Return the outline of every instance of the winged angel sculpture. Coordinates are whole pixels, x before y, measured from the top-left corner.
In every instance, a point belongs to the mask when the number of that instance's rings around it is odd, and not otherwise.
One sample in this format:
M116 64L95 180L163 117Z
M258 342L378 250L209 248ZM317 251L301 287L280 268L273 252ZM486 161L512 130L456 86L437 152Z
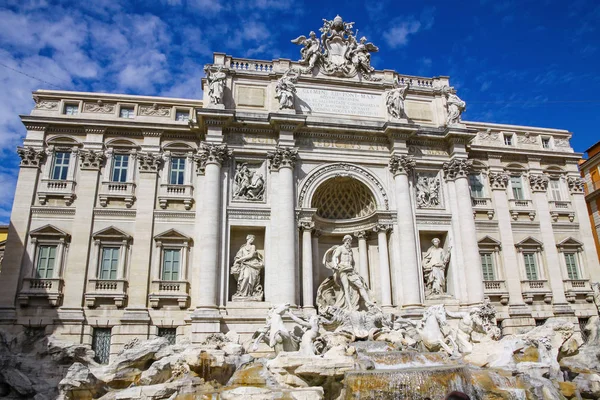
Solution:
M319 67L320 71L327 75L346 77L353 77L359 74L366 80L375 81L379 79L372 76L374 69L371 65L371 54L380 50L372 43L368 43L364 35L358 42L356 38L358 31L353 31L354 22L345 23L339 15L332 20L323 19L323 25L320 29L321 35L320 39L317 38L315 32L311 31L308 38L303 35L293 40L292 43L303 46L299 63L307 66L301 71L306 74L312 73L315 67Z

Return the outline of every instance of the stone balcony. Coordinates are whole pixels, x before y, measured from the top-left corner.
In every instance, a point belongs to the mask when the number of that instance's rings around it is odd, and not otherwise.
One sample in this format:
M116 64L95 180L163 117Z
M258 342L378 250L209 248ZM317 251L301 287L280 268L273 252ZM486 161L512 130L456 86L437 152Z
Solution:
M586 302L592 303L594 299L593 298L593 290L589 280L581 279L575 280L563 280L567 301L571 302L575 302L579 298L585 298Z
M135 200L135 183L129 182L102 182L99 195L99 202L102 207L106 207L109 202L113 200L123 201L125 205L128 209L132 206Z
M113 304L117 307L123 307L127 298L127 288L128 284L126 280L118 279L112 280L90 279L87 285L87 289L85 295L85 300L86 306L91 308L99 305L100 303L105 304Z
M159 204L161 208L166 209L169 202L182 202L186 210L190 210L192 206L193 202L193 185L161 184L160 186L158 198Z
M564 201L551 200L549 203L550 214L553 222L558 222L559 218L564 217L568 218L570 222L573 222L575 215L574 211L572 210L570 201Z
M528 304L532 304L534 300L542 300L549 305L552 301L552 293L547 280L526 280L521 282L521 288L523 295L524 301Z
M149 302L151 307L155 308L159 308L161 305L176 304L182 309L186 308L189 300L189 282L185 281L174 281L157 280L152 281L150 294L149 295Z
M484 282L484 294L488 297L493 301L499 301L502 305L507 305L509 300L509 296L508 291L506 287L505 281L501 280L489 280Z
M533 204L532 200L514 199L509 199L509 207L511 215L513 220L517 221L520 216L524 216L528 217L530 221L534 220L536 213Z
M475 215L479 214L483 214L487 215L488 219L493 219L495 212L493 207L491 198L485 198L471 198L472 202L473 211Z
M60 198L64 200L66 206L71 205L75 198L75 188L76 184L75 181L69 180L42 179L37 194L40 204L45 205L47 202L48 198Z
M58 278L51 278L47 279L37 278L25 278L23 281L23 287L18 296L18 300L21 306L28 306L33 298L42 299L46 299L52 307L60 306L60 302L63 296L62 291L64 283L62 279Z

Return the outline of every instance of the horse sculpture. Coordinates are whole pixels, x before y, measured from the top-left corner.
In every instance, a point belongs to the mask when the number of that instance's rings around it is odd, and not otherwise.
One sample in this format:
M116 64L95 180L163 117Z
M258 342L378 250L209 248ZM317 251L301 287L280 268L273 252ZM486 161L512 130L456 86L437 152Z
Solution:
M446 312L444 304L432 306L425 310L420 326L417 330L420 336L422 345L427 351L434 352L444 349L449 355L454 355L458 354L458 347L452 337L452 329L446 321Z

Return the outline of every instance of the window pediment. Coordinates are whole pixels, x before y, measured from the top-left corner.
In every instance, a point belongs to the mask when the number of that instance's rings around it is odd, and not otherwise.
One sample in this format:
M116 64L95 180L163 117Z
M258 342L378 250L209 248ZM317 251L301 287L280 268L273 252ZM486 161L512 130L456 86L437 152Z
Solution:
M571 237L567 237L569 238L566 238L561 241L556 245L560 252L561 251L582 251L583 249L583 243L578 240Z
M157 243L161 243L165 242L172 243L188 243L188 244L192 242L192 238L182 233L175 229L171 229L155 236L154 239Z
M47 224L30 232L30 237L38 239L48 239L53 240L51 239L57 240L61 239L65 240L69 240L70 235L64 231L50 224Z
M501 248L501 242L489 236L486 236L477 242L480 249L484 250L499 251Z
M534 251L538 252L542 250L543 248L543 243L540 241L530 236L526 238L515 244L515 247L520 251Z
M132 237L123 231L113 226L110 226L99 231L93 234L92 236L94 240L104 241L108 242L113 241L131 241Z

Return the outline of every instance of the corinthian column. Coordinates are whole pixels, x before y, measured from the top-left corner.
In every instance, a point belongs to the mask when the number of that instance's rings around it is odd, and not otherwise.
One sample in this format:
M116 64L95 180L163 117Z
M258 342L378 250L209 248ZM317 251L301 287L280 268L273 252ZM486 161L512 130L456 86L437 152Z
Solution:
M295 212L294 181L294 168L297 157L297 150L290 147L278 146L275 151L268 154L269 165L271 172L277 172L277 189L273 201L272 210L276 211L272 215L272 223L276 228L271 247L277 249L276 262L277 273L276 281L266 282L265 286L271 289L272 293L267 300L276 303L288 303L292 305L296 303L296 292L297 288L295 263L296 259L296 235Z
M360 231L353 234L358 238L359 256L359 273L371 288L369 281L368 254L367 240L369 232L365 231Z
M474 304L483 302L484 296L482 271L472 207L470 190L468 182L468 174L473 162L466 159L460 159L456 158L443 164L444 175L447 181L454 181L458 211L459 226L461 233L461 244L465 266L464 265L466 280L467 300L469 304Z
M396 287L402 287L403 297L403 307L418 307L422 305L421 296L421 288L419 275L416 242L414 211L411 199L408 175L414 168L416 163L411 156L403 155L392 155L389 164L389 168L394 176L396 195L396 202L398 226L398 232L400 244L400 258L403 261L396 267L399 271L395 275L397 280Z
M199 236L200 240L200 249L198 275L199 286L193 289L199 292L197 308L212 309L217 308L217 287L219 279L218 264L220 224L221 182L220 175L222 163L229 157L230 153L226 144L216 144L202 143L196 158L199 170L204 171L203 198L203 208L197 211L200 215L199 222L201 231Z
M389 256L387 240L387 233L390 229L389 225L379 224L372 229L377 233L378 237L379 263L381 295L381 306L386 307L392 306L391 293L391 282L390 273Z

